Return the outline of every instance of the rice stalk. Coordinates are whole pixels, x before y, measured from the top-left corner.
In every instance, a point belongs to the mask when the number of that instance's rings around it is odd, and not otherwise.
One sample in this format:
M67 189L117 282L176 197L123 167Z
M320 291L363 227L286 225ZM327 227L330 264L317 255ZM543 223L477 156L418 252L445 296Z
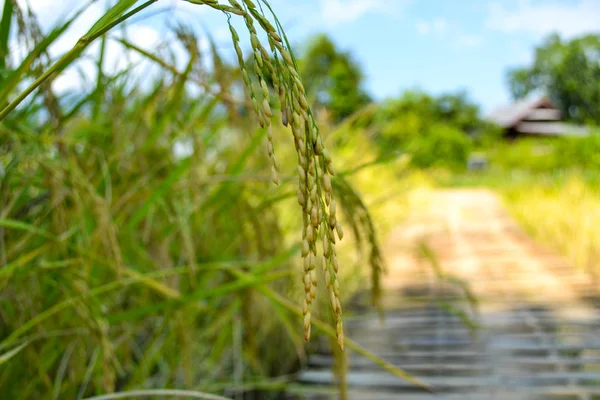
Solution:
M179 27L172 31L188 55L181 72L167 56L136 47L126 37L114 38L112 29L152 5L121 1L93 26L79 43L53 63L45 56L45 49L60 38L69 25L59 23L48 35L30 43L34 55L6 69L13 80L0 82L2 97L0 160L5 171L0 186L0 243L1 267L0 346L3 355L26 343L0 372L0 385L8 398L52 398L83 398L102 393L162 387L182 387L202 391L232 383L234 372L241 388L258 378L277 376L295 370L306 356L303 339L309 340L311 327L324 331L342 349L345 343L356 349L356 344L343 338L339 263L336 246L344 235L339 219L346 216L356 237L366 237L375 248L374 231L359 196L339 173L334 175L332 160L308 104L292 51L276 17L267 19L261 7L270 10L266 2L233 1L226 6L213 1L196 2L241 19L251 35L248 48L252 66L224 66L215 59L213 72L202 66L198 39L189 28ZM103 51L91 55L98 70L85 91L57 95L46 90L54 77L79 61L92 40L117 41L161 70L145 90L130 69L112 75L103 65ZM332 328L315 318L319 310L313 309L319 279L334 316ZM243 82L249 101L232 96L232 87ZM237 106L248 104L258 124L245 120ZM189 145L187 156L174 156L174 143ZM300 307L280 300L300 295L305 298ZM376 357L375 361L400 377L408 377ZM35 78L28 65L43 65L44 73ZM301 241L286 235L292 227L302 231ZM231 343L241 335L241 348L233 352ZM295 146L278 146L285 138L293 140ZM296 318L304 320L303 329L295 329ZM290 279L302 267L302 280ZM268 151L255 156L264 142ZM200 90L191 95L188 86ZM267 39L257 40L262 30ZM56 96L56 104L46 99Z

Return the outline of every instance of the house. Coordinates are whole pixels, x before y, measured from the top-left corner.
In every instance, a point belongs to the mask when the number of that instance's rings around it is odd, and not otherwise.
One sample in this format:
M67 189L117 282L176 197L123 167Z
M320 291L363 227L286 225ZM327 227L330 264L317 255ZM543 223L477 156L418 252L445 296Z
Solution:
M565 123L562 114L552 102L546 97L538 97L518 101L508 106L500 108L492 112L487 118L491 122L495 123L504 129L503 135L507 138L514 139L521 137L554 137L577 136L586 136L590 133L586 127Z

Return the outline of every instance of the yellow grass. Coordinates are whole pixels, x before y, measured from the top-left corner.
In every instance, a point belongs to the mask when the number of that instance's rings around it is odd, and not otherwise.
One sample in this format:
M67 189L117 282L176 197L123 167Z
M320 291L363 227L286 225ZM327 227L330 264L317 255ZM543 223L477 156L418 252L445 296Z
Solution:
M527 231L542 243L555 249L566 257L577 268L584 270L597 280L600 268L600 193L590 184L585 182L581 177L575 175L558 185L548 186L536 185L520 188L507 193L506 197L508 207L513 214L523 225Z

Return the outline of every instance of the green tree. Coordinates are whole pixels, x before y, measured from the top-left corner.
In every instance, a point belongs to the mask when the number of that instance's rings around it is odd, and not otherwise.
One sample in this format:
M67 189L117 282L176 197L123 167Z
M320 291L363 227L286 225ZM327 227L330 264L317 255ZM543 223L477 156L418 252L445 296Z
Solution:
M372 137L379 147L382 155L390 155L398 152L411 154L413 166L426 168L436 166L459 169L465 167L467 158L475 143L487 133L490 126L479 118L479 107L469 99L465 92L450 93L434 96L419 90L408 90L400 97L387 100L373 110L369 110L354 124L354 128L365 128L372 133Z
M558 35L554 34L546 38L541 45L536 48L534 63L529 66L510 70L508 74L508 81L511 92L514 98L522 98L533 92L540 91L548 95L557 105L568 119L579 122L587 122L600 123L600 61L600 35L587 35L568 41L563 41Z
M480 110L478 105L472 102L469 98L467 92L460 91L456 93L444 94L435 99L435 103L437 118L442 121L448 121L454 126L462 130L471 136L476 136L481 127L482 123L479 117Z
M472 144L468 137L460 130L450 125L445 124L435 123L430 126L425 133L409 144L408 150L412 155L411 163L418 167L424 168L436 166L457 169L461 169L465 167L470 152L472 148Z
M376 138L380 146L387 151L400 147L405 148L408 143L426 134L431 126L435 124L444 124L462 132L464 136L479 140L490 128L487 123L481 120L479 116L479 107L469 99L465 92L447 93L435 97L421 91L410 90L404 93L401 97L389 100L380 105L370 118L362 119L362 125L376 127Z
M306 89L316 108L324 108L328 110L333 121L339 121L347 117L360 109L370 102L370 98L362 87L364 77L360 67L348 52L340 51L328 36L322 34L315 37L310 43L300 63L300 70Z

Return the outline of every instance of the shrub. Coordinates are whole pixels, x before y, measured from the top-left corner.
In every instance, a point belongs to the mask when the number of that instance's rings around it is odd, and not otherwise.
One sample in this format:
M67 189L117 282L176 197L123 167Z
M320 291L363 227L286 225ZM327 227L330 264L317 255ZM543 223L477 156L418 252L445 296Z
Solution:
M600 133L595 132L588 137L578 138L573 138L563 139L557 143L555 150L555 155L556 165L561 168L578 167L584 169L600 170Z
M408 152L412 155L412 164L417 167L425 168L430 167L446 167L454 169L461 169L465 167L472 145L468 137L461 131L450 126L439 124L435 124L423 135L414 140L407 148Z

